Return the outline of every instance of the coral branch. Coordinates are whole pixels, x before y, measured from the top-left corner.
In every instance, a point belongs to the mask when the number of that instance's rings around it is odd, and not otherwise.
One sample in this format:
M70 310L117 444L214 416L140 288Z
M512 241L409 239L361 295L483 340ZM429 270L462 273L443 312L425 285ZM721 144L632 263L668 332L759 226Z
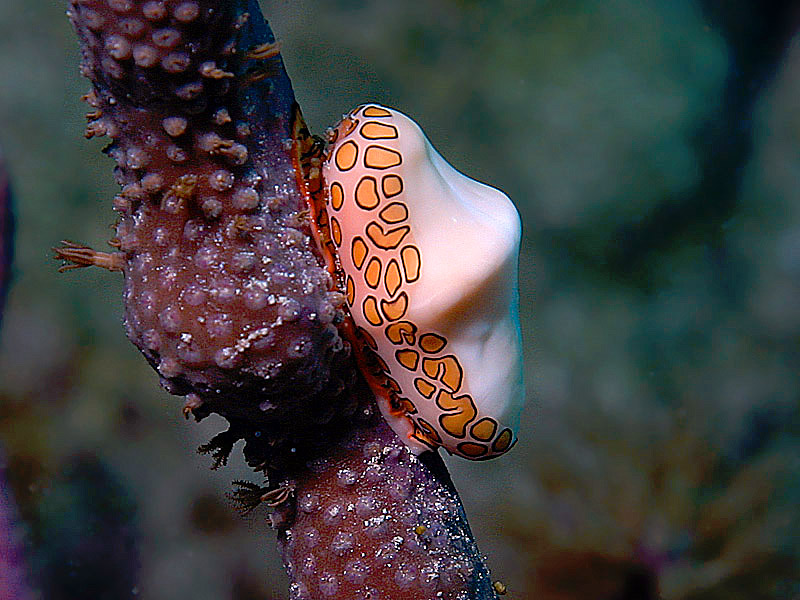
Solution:
M115 172L122 189L113 204L120 217L114 242L121 250L113 258L63 249L58 254L78 265L106 263L124 272L127 334L161 375L161 384L172 393L191 396L191 411L198 419L214 411L234 421L258 423L271 444L268 459L276 465L293 457L304 438L318 438L319 422L346 418L354 370L335 324L342 320L341 299L313 246L304 193L294 167L298 150L292 134L301 118L275 42L255 3L199 1L178 2L74 0L69 14L83 44L82 71L94 84L85 98L93 110L88 116L92 134L112 137L106 152L118 163Z
M254 1L198 1L71 0L70 17L81 40L84 73L94 86L85 98L92 108L87 136L108 135L113 141L105 151L117 162L116 177L122 188L113 205L120 216L113 260L61 250L64 258L78 262L119 264L125 278L126 333L157 371L166 390L186 397L183 413L201 419L214 411L228 419L231 427L202 448L223 465L237 439L245 439L245 460L267 476L267 486L241 483L237 497L246 509L260 501L276 508L272 523L278 527L294 598L379 597L482 599L495 596L458 499L437 454L418 460L384 423L338 329L344 321L343 294L336 288L312 237L308 193L319 187L319 140L308 135L273 36Z
M491 580L473 539L462 507L438 455L426 453L428 465L413 455L385 423L357 429L328 455L312 463L298 479L295 504L278 512L285 522L279 525L279 538L286 566L292 580L292 598L351 598L425 600L430 598L477 599L495 598Z

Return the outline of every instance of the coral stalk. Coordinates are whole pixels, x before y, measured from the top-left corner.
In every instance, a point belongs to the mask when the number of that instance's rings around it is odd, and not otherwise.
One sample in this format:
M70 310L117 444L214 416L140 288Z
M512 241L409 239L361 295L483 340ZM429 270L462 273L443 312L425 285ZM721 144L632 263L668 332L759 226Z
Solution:
M274 457L299 443L280 431L300 431L298 424L316 422L323 393L330 404L331 367L344 352L334 321L340 316L330 278L311 248L305 201L292 165L297 149L291 130L300 117L275 43L255 4L210 2L146 2L84 0L72 2L71 19L83 43L82 71L94 84L85 97L91 108L87 136L108 135L112 141L105 151L118 163L115 172L122 189L113 204L120 216L112 254L67 246L58 250L58 256L79 265L93 264L124 272L126 330L129 337L159 373L162 385L172 393L188 397L187 410L199 418L214 410L233 420L264 423L270 429Z
M70 17L82 43L82 72L92 83L87 137L107 135L113 140L105 151L118 163L114 173L122 188L113 205L120 216L112 254L70 244L56 250L58 257L78 266L97 265L124 273L126 333L158 373L164 388L186 398L184 413L201 419L214 411L228 419L232 427L205 446L223 463L236 440L244 438L246 461L267 477L267 488L245 483L240 498L272 504L294 598L492 598L494 592L458 499L438 454L415 458L384 422L339 330L346 319L343 294L335 286L315 241L309 196L319 188L319 143L305 128L273 36L254 1L71 0Z
M471 534L463 508L438 455L428 452L417 458L384 421L353 430L349 438L335 447L325 456L310 464L308 470L298 481L295 504L279 511L279 539L286 567L291 579L291 597L297 599L348 598L425 600L429 598L482 599L495 597L489 574Z

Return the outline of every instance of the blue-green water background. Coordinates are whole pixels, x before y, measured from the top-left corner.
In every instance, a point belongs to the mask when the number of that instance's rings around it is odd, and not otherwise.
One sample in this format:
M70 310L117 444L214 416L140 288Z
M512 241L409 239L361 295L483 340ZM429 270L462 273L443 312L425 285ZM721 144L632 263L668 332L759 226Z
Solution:
M653 586L664 599L799 598L800 478L800 40L791 38L799 15L784 3L634 0L362 2L262 1L278 38L301 105L312 128L319 133L360 102L378 101L413 115L443 155L463 172L507 191L524 219L520 290L529 400L518 445L507 457L486 463L449 462L478 540L493 570L515 599L645 598ZM58 276L49 249L65 237L101 248L111 235L112 162L99 152L104 142L82 139L85 83L78 75L79 52L60 1L4 0L0 4L0 131L16 193L18 234L15 274L0 344L0 437L8 455L9 474L29 529L33 568L52 598L243 599L286 597L286 583L263 512L241 520L223 498L231 480L250 476L239 457L217 473L193 450L225 425L218 418L195 424L182 420L179 400L158 389L155 375L122 335L121 278L92 269Z

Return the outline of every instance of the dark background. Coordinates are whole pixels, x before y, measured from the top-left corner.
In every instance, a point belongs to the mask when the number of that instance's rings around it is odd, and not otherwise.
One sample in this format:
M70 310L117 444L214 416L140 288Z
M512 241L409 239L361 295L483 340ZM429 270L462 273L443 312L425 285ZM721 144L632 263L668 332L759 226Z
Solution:
M382 102L414 116L443 155L462 171L509 193L525 222L519 284L529 398L518 446L507 457L484 463L449 460L478 540L494 572L515 599L798 599L800 480L800 39L792 38L800 20L794 1L585 0L280 1L261 2L277 36L307 120L318 134L362 101ZM182 420L179 400L158 389L156 377L124 336L121 325L121 278L95 269L58 275L49 249L65 238L102 248L113 222L111 161L100 153L103 141L84 141L78 47L60 1L2 0L0 4L0 132L16 194L18 234L15 274L0 344L0 439L5 447L11 482L27 523L32 565L47 598L249 599L286 598L286 584L264 511L241 519L224 497L231 480L250 476L239 456L217 473L193 450L225 425L213 417L199 425Z

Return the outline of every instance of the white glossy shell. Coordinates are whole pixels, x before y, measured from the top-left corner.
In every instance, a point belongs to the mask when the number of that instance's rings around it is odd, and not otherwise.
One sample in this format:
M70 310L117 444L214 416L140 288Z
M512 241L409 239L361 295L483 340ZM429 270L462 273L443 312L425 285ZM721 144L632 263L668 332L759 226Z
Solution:
M415 122L401 113L378 105L364 105L341 121L324 168L330 234L346 278L346 298L363 340L363 352L377 353L380 375L372 381L386 419L416 452L443 445L449 452L475 460L503 454L515 443L520 411L524 399L521 341L518 317L517 273L521 223L514 205L504 193L460 174L437 153Z

